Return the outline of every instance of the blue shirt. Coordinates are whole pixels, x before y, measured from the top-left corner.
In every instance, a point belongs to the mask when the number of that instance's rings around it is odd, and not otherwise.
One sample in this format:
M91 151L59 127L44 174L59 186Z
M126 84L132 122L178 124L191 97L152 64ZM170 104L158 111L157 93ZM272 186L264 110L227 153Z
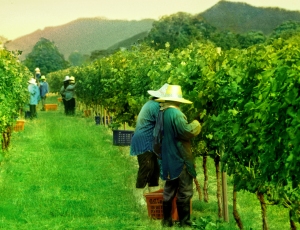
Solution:
M145 103L140 112L137 119L137 122L134 134L131 141L130 151L130 155L134 156L139 155L147 151L153 151L153 131L160 108L160 107L159 103L153 100L149 100L149 101Z
M41 81L40 84L40 96L43 97L49 92L49 86L47 82L45 82Z

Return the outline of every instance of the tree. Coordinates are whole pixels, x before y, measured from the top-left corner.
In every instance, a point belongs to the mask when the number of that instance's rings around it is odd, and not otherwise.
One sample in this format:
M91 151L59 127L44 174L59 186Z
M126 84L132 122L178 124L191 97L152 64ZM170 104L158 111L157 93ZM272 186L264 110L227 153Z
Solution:
M266 37L262 32L258 31L251 31L246 33L238 35L238 39L241 48L247 48L253 45L258 44L264 43L266 41Z
M222 48L222 50L229 50L232 48L240 48L240 45L236 34L232 32L228 31L222 31L216 33L211 36L211 41L217 46Z
M115 51L109 50L96 50L92 52L91 51L90 60L91 61L93 61L100 58L106 57L112 54Z
M69 67L69 63L64 59L64 57L59 51L56 45L52 42L45 38L41 38L35 45L33 48L32 52L27 55L25 61L24 59L24 63L32 72L36 67L40 68L42 74L46 75L45 74L59 70L65 69Z
M211 34L215 31L215 28L204 21L199 15L193 16L187 13L179 12L179 13L164 17L162 17L159 21L155 21L151 30L145 40L149 44L156 49L160 49L164 48L167 41L170 45L169 49L171 51L177 48L181 48L185 47L194 41L205 40L209 39Z
M300 34L300 22L296 21L289 20L289 21L284 22L273 30L272 34L270 36L271 41L273 39L281 38L285 40L297 34Z
M86 56L82 54L77 51L72 52L69 56L68 59L68 60L72 66L78 66L82 65L86 60L87 62L88 57L86 57Z

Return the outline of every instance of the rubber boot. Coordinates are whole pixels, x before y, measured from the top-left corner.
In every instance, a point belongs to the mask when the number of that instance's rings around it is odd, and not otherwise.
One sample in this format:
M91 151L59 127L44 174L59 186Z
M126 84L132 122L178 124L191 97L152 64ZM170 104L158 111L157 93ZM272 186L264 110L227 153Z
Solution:
M163 213L164 217L162 221L162 226L165 227L171 227L173 226L172 215L171 217L172 207L172 202L167 202L163 201Z
M194 226L193 222L190 219L190 201L186 202L178 202L178 201L176 202L178 214L180 225L182 227L189 227Z

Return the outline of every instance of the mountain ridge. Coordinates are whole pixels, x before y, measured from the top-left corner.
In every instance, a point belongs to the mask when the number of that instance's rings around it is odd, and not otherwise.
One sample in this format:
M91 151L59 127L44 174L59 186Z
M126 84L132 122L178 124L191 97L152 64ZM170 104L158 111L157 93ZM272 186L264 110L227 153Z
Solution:
M94 51L110 49L116 49L122 46L128 46L136 41L144 38L151 29L154 19L132 20L113 20L100 17L92 18L79 18L63 25L46 27L42 30L40 29L11 41L4 46L9 50L23 50L20 60L24 60L27 54L31 52L33 47L38 41L42 37L47 39L53 41L66 60L70 54L75 51L85 55L89 55ZM219 30L227 30L236 33L244 33L253 30L262 32L266 35L272 32L278 26L285 21L289 20L300 21L300 11L291 11L278 8L262 7L255 7L245 3L237 2L220 1L209 9L196 15L200 15L207 22Z
M135 20L127 21L129 20L109 20L100 18L81 18L62 25L53 27L46 27L42 30L37 30L34 32L16 39L6 44L5 45L8 50L22 50L23 52L19 59L24 59L27 54L30 53L33 47L36 43L42 37L47 39L53 41L60 51L65 57L67 59L72 52L77 51L88 56L93 50L104 50L137 34L150 31L154 19L144 19L139 21Z
M260 31L267 35L271 33L273 29L274 29L283 22L289 20L300 21L300 11L291 11L283 9L276 7L255 7L246 3L236 2L221 1L216 4L210 8L203 12L199 14L208 22L213 26L220 30L228 30L232 32L239 33L244 33L253 30Z

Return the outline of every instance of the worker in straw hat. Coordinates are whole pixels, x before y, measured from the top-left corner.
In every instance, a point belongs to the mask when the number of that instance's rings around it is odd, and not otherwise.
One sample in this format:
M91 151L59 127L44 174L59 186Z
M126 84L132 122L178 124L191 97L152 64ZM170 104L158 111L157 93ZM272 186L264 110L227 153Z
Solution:
M137 156L137 159L139 167L137 174L136 182L135 186L137 190L134 191L134 195L136 195L138 200L140 204L146 204L143 196L144 188L148 187L148 191L158 189L159 183L160 168L159 167L157 158L153 151L153 131L160 108L160 104L154 100L158 98L162 97L165 93L168 84L164 84L160 89L156 90L150 90L146 91L150 94L149 100L143 105L138 115L135 129L134 134L131 140L130 153L131 156Z
M39 87L38 87L35 79L33 78L31 78L28 82L28 89L30 96L29 107L30 105L30 119L37 118L36 106L38 103L40 99L40 92Z
M76 100L75 99L75 87L76 89L75 77L73 76L72 75L69 79L69 84L65 90L65 98L68 109L68 115L75 115Z
M35 79L37 83L38 84L39 84L41 76L41 72L39 68L37 68L39 67L35 68Z
M169 227L173 225L171 214L173 197L177 196L177 200L176 202L179 220L182 227L187 226L192 226L192 223L190 219L190 202L193 195L193 179L196 178L196 174L194 160L192 153L190 140L201 132L201 126L199 121L195 120L190 123L188 123L186 116L181 112L179 107L181 103L192 104L192 102L183 98L181 88L179 85L169 85L166 90L166 94L155 101L159 102L163 102L163 127L164 135L162 140L161 155L161 178L166 181L163 193L163 212L164 218L161 225Z
M64 110L66 115L70 114L69 113L68 105L66 101L66 88L69 86L70 82L70 78L69 76L65 76L64 80L63 81L63 85L60 90L60 92L64 106Z

